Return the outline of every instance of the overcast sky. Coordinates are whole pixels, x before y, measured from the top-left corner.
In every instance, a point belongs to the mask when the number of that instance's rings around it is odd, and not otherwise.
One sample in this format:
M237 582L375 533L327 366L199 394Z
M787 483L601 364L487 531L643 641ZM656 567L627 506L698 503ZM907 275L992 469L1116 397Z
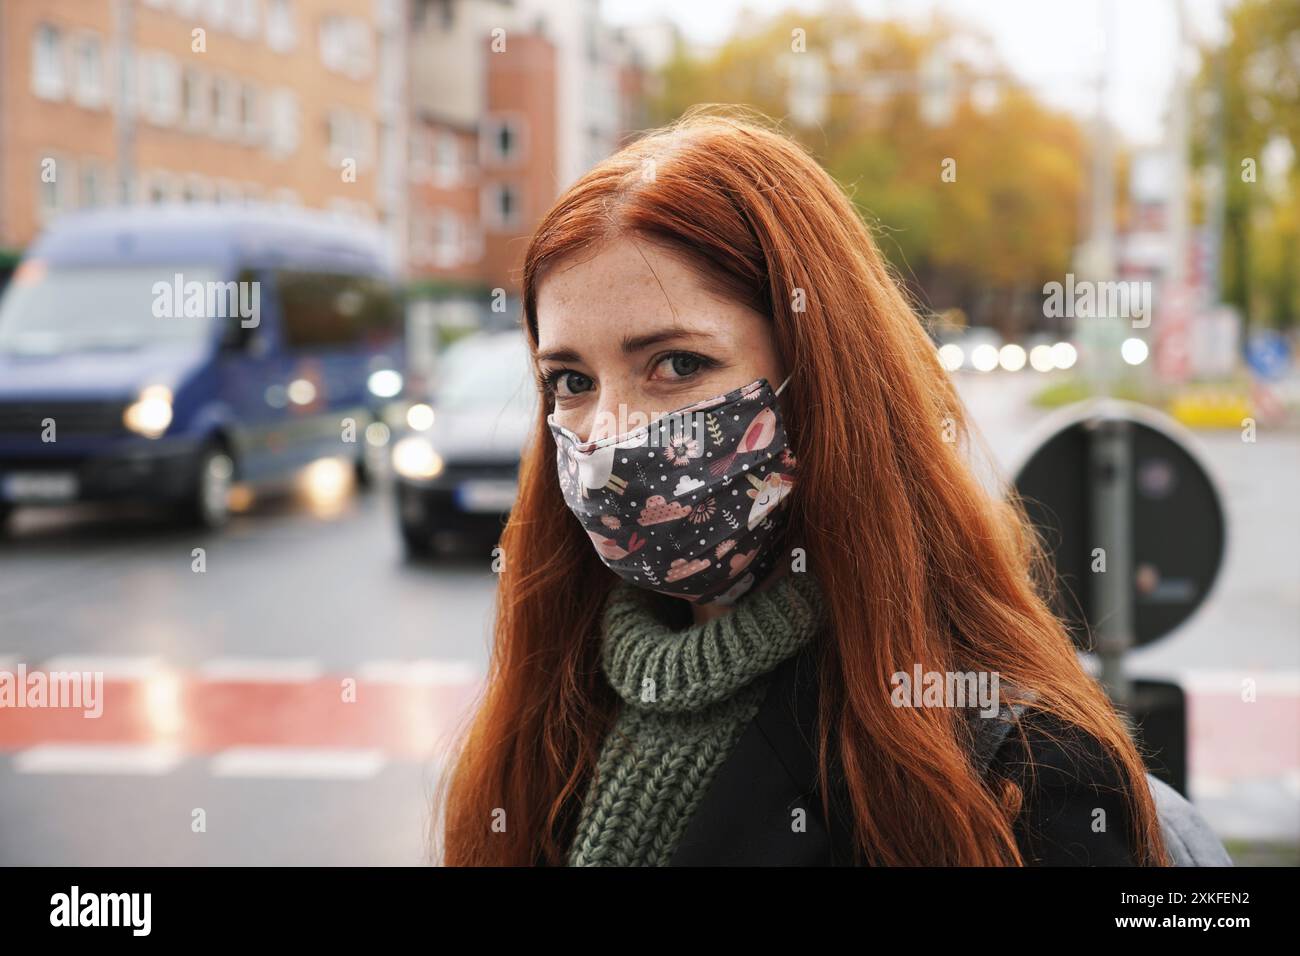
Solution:
M926 19L935 10L976 26L993 37L1006 63L1047 101L1085 117L1091 115L1096 104L1095 79L1099 56L1094 45L1104 4L1112 3L1115 30L1110 38L1114 68L1108 112L1131 142L1138 144L1158 142L1173 71L1177 32L1173 0L853 0L852 5L866 15ZM724 41L742 9L765 15L789 8L817 11L826 8L822 0L602 0L607 20L620 26L644 23L650 14L663 14L680 26L692 41L709 45ZM1193 36L1206 39L1223 36L1223 11L1233 0L1184 0Z

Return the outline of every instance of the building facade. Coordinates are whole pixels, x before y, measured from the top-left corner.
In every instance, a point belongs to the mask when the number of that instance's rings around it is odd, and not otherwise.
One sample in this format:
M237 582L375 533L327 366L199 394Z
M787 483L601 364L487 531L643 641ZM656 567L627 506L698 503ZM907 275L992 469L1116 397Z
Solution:
M116 202L257 201L301 204L384 222L405 204L382 190L384 162L401 147L401 76L383 71L381 54L401 32L400 3L343 0L9 0L0 7L0 244L11 249L28 243L46 222L66 210Z
M638 126L643 70L631 45L601 23L596 0L5 0L0 5L0 249L16 255L48 223L67 210L125 202L268 202L310 206L379 223L419 297L451 302L468 321L478 312L513 314L525 239L561 190L625 139Z

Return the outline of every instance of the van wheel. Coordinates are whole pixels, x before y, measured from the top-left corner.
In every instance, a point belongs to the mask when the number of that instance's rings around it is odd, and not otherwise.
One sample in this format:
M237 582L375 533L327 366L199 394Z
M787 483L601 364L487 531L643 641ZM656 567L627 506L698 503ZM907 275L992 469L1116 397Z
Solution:
M196 469L194 486L190 497L185 505L185 516L189 524L202 528L215 529L225 526L230 516L229 497L233 483L234 461L222 446L214 443L205 447L199 456Z

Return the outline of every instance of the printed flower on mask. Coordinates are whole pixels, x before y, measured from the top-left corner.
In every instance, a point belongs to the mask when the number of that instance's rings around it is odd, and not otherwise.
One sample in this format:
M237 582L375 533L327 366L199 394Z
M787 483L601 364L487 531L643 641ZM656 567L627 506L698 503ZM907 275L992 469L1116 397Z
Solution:
M713 518L716 510L716 500L712 496L696 506L691 512L687 520L694 524L700 524Z
M700 442L693 438L678 437L670 441L665 452L665 457L671 465L683 466L693 459L699 458L702 453L702 448Z
M619 518L613 515L607 515L602 516L600 519L602 524L613 531L621 527L621 522Z

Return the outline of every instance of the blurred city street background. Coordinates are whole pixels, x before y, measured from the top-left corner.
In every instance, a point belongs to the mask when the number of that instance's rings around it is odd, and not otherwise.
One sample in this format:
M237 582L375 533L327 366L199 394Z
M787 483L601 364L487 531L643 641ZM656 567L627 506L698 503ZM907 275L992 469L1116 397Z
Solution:
M0 864L417 864L428 861L432 785L486 671L496 584L494 536L507 505L532 383L518 354L518 267L528 232L563 188L629 138L701 102L747 104L781 120L847 188L911 293L999 468L1008 477L1034 448L1053 413L1093 394L1120 397L1161 411L1185 433L1221 492L1228 528L1224 560L1211 593L1186 624L1129 656L1133 674L1178 682L1187 694L1188 793L1241 864L1300 865L1300 374L1294 360L1300 314L1300 1L1154 0L1146 5L1080 0L1064 12L1033 3L918 2L654 4L584 0L5 0L0 6L0 286L0 481L0 518L0 668L104 674L104 714L0 707ZM234 449L229 515L208 529L182 525L152 501L58 501L28 479L75 465L39 463L13 423L53 394L19 384L21 295L48 279L25 255L39 236L87 210L119 211L128 230L140 206L322 212L335 222L378 230L404 303L401 375L372 363L359 375L378 404L359 441L369 467L297 467L253 488ZM1134 283L1125 315L1073 316L1050 307L1047 283L1072 284L1079 278ZM315 409L328 386L297 367L265 392L268 407Z

